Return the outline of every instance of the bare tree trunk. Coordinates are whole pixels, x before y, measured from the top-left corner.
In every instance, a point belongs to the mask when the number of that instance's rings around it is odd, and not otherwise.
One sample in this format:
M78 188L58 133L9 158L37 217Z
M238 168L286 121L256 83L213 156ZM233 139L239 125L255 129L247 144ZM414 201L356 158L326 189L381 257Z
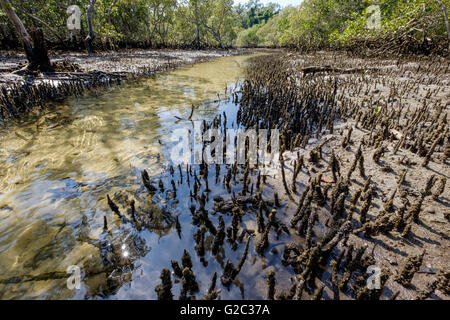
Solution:
M67 10L68 6L63 5L59 0L55 0L56 3L61 9L66 10Z
M220 30L219 32L216 32L214 27L209 27L208 25L204 24L203 24L205 28L211 32L211 34L218 43L219 41L219 44L220 48L224 48L222 39L220 34Z
M32 14L20 9L19 10L19 11L27 15L34 20L48 28L58 39L61 43L62 44L64 45L64 39L59 35L57 31L48 24L42 20Z
M447 31L447 33L449 44L449 50L450 48L450 28L448 16L448 10L445 4L440 0L435 0L438 2L442 9L444 17L446 27Z
M51 69L51 65L47 50L43 33L41 29L34 30L31 37L9 1L7 0L0 0L0 5L6 13L9 19L14 26L16 31L21 38L28 63L27 69L34 71L36 70L47 71Z
M92 21L92 15L93 13L96 0L90 0L88 9L87 13L87 17L88 31L89 31L88 35L85 40L88 53L94 53L94 49L93 48L92 43L95 38L95 34L93 30Z
M197 49L200 48L200 24L198 10L198 0L195 0L195 11L196 29L196 43Z
M33 42L33 50L35 58L34 66L36 66L35 70L48 71L52 71L51 63L49 58L44 35L43 31L39 28L40 29L32 30L31 34Z
M33 43L31 38L19 17L17 15L14 8L12 6L7 0L0 0L3 9L6 13L9 19L13 24L17 33L20 37L22 41L27 59L30 63L33 59Z
M112 24L111 17L112 11L115 6L116 5L118 0L114 0L113 2L108 9L108 31L107 40L107 45L109 44L111 48L114 48L114 44L112 40L111 39L111 30Z

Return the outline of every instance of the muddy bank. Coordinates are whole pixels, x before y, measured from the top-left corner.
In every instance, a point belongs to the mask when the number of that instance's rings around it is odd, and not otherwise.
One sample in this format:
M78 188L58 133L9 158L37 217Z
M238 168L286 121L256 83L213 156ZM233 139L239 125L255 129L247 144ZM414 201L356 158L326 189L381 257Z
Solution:
M27 112L35 107L44 107L46 101L54 101L61 100L71 95L80 95L87 90L119 84L123 81L151 75L155 73L176 68L180 66L208 60L223 56L236 55L246 53L242 50L234 50L218 51L212 50L198 51L176 50L129 50L117 52L104 52L91 55L78 53L55 54L50 57L56 71L52 73L25 75L16 73L26 65L25 55L13 53L0 53L0 121L9 117L15 117Z
M396 60L368 59L354 59L340 53L319 53L308 55L289 54L282 56L256 58L250 66L240 103L239 120L245 127L280 128L282 137L282 169L276 173L277 180L270 179L279 194L286 194L294 208L285 212L290 219L290 224L305 241L287 244L284 249L285 263L297 273L297 290L306 288L329 299L349 298L366 299L449 299L449 222L450 212L448 180L450 172L448 157L450 153L448 120L450 108L450 84L448 60L440 58ZM368 268L373 266L381 269L381 286L379 290L369 290L366 285Z

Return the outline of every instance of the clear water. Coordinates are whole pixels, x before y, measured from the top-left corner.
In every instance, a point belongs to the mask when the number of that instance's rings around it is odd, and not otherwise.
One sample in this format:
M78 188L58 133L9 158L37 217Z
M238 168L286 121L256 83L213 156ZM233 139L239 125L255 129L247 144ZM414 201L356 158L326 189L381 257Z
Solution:
M207 292L213 272L218 272L219 279L227 258L236 265L246 245L242 245L234 252L226 242L224 254L213 257L208 249L214 237L207 233L206 267L195 254L193 235L197 228L192 224L188 186L178 185L178 200L162 198L150 199L142 186L140 171L146 169L152 177L167 175L168 142L174 129L191 126L191 122L177 119L189 117L192 104L198 105L192 120L212 120L216 115L226 110L231 127L237 108L224 93L234 87L241 75L248 56L235 56L190 66L134 83L112 88L100 95L93 93L55 105L50 110L0 129L0 298L42 298L47 299L70 298L93 298L156 299L155 286L160 283L159 275L163 268L170 268L170 260L180 260L185 248L190 252L194 265L193 270L200 285L199 298ZM171 216L154 221L155 227L138 232L121 223L108 208L106 194L134 196L140 209L152 201L166 207ZM263 270L272 257L257 258L252 245L247 260L236 282L229 289L222 288L221 299L261 298L265 296L265 282ZM108 218L109 228L117 241L123 241L124 254L131 261L129 269L117 275L114 290L109 287L107 278L113 275L102 271L98 242L102 235L104 215ZM69 265L82 265L83 278L80 290L69 290L64 275ZM178 215L183 232L178 237L173 220ZM224 192L221 184L212 182L210 189ZM172 288L175 298L179 297L180 283ZM255 223L249 218L247 222L249 229ZM170 180L170 176L164 185L170 190ZM212 221L217 225L217 217L211 217ZM214 176L214 170L210 168L210 177ZM129 245L129 239L134 239L134 244ZM270 244L276 246L276 240Z

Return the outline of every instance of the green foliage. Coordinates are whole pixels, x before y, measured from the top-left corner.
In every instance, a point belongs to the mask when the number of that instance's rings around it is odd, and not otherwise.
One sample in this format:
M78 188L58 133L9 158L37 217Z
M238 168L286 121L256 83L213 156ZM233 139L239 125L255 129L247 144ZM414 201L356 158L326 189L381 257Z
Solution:
M96 37L95 42L96 47L114 48L118 45L151 47L170 46L225 47L231 46L236 39L239 31L241 22L238 14L233 5L233 0L96 0L93 18L93 26ZM87 10L90 0L36 0L32 1L10 0L13 6L26 27L42 27L49 42L61 44L63 38L67 45L71 37L75 36L76 41L82 44L87 34ZM0 42L3 47L13 47L19 45L14 28L4 14L0 14ZM66 27L68 16L65 8L68 3L79 6L81 10L81 29L74 34Z
M372 13L368 11L368 7L373 4L373 0L303 0L298 7L287 7L281 10L279 5L272 3L264 5L258 0L251 0L246 4L234 5L233 0L96 0L93 21L96 47L114 48L118 45L123 46L157 47L164 46L217 47L229 47L234 45L248 47L264 46L269 47L289 47L307 50L333 46L354 46L358 43L395 42L397 46L403 46L405 42L398 43L398 39L404 39L415 42L416 47L424 44L441 43L448 44L447 31L441 2L450 9L450 0L378 0L381 16L380 29L368 29L368 22ZM61 45L62 38L67 46L72 38L82 44L87 34L87 10L90 0L36 0L32 1L10 0L26 27L42 27L49 42ZM4 47L17 47L20 43L12 25L5 14L0 11L0 44ZM68 3L79 6L81 10L81 30L73 34L66 26L68 15L64 6Z
M368 29L367 25L370 14L364 9L360 14L354 12L351 19L347 20L345 29L340 32L337 30L332 34L331 39L344 44L355 39L368 39L376 37L394 35L399 35L403 33L408 33L408 35L417 39L423 39L424 37L445 38L446 34L445 25L442 12L437 1L433 0L410 0L402 1L380 0L381 16L381 25L379 29L375 30ZM450 4L450 0L442 0L448 7Z
M369 28L369 20L372 21L374 12L368 9L374 2L367 0L305 0L296 8L289 7L284 9L259 28L256 35L259 40L258 46L278 46L293 47L307 50L335 46L339 47L359 43L374 43L387 44L392 43L390 47L401 46L409 46L413 49L430 47L432 43L448 49L448 35L444 19L443 8L437 0L381 0L377 1L381 19L379 27L375 28ZM445 7L450 8L450 0L441 0Z
M260 25L255 25L247 29L242 30L238 35L237 41L236 42L238 47L256 47L261 45L261 41L259 37L258 36L258 31L260 27Z
M205 26L206 30L211 34L213 40L212 45L218 45L221 47L230 47L237 35L235 26L238 21L238 17L233 8L233 0L218 0L211 5L210 11L211 15L207 19ZM208 39L212 39L209 36Z
M241 23L242 28L246 29L250 28L255 25L263 23L267 23L267 21L279 13L281 8L278 4L274 3L270 3L266 6L264 6L257 0L251 0L245 5L240 4L236 6L237 13L240 17Z

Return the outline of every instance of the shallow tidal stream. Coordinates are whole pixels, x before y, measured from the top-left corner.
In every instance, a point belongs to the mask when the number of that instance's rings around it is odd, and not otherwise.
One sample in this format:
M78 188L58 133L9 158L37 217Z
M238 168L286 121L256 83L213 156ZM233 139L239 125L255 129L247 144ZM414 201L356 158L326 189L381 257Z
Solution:
M195 297L200 298L207 292L214 271L220 276L227 259L237 263L245 247L245 243L232 251L226 241L222 253L214 256L208 250L214 237L208 233L205 240L206 253L202 260L195 254L193 235L198 228L193 224L189 208L192 203L188 187L178 182L180 178L178 170L164 181L166 188L170 190L170 180L177 180L177 199L168 199L160 194L150 198L142 184L141 171L146 168L152 180L169 175L171 135L175 129L192 128L192 122L181 119L189 117L192 104L196 105L192 120L210 121L217 115L226 112L230 128L234 126L238 107L225 92L231 92L243 74L244 66L249 56L234 56L186 67L137 82L111 88L99 95L91 93L56 104L51 109L0 129L0 298L78 299L91 298L156 299L154 288L161 282L159 276L163 268L171 269L170 260L180 261L184 248L191 254L194 273L201 288ZM228 288L221 288L221 299L265 298L266 282L264 269L276 257L269 254L263 258L257 257L252 242L247 260L233 285ZM140 209L146 211L145 202L165 207L160 216L152 215L153 227L138 231L130 229L113 214L106 201L106 194L114 197L119 205L121 197L135 197ZM105 215L115 241L123 241L123 257L128 260L127 268L118 274L102 271L99 240L102 235ZM83 277L80 290L67 289L67 267L79 264ZM214 183L214 170L210 169L212 196L226 192L221 182ZM176 300L179 295L181 284L176 280L172 291ZM277 278L289 280L288 271L279 269ZM254 222L249 218L245 223L248 229L254 228ZM176 231L176 216L181 226L181 234ZM210 219L217 225L217 214ZM231 218L223 216L228 226ZM274 239L270 246L278 245ZM109 284L112 276L114 285Z

